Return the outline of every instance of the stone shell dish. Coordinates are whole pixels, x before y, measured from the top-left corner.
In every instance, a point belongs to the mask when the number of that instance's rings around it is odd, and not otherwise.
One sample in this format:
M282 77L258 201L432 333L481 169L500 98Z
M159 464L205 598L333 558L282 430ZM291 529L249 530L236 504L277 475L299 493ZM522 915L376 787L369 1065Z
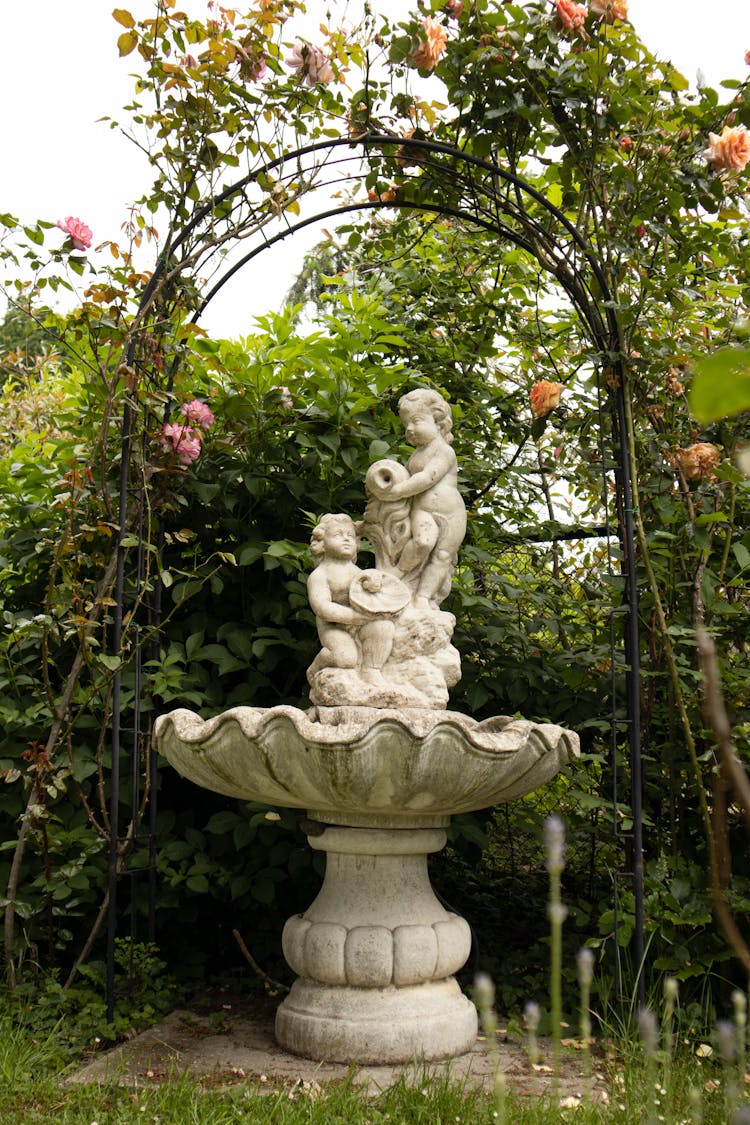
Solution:
M159 718L154 731L157 748L181 774L201 786L232 797L306 810L311 817L326 822L361 826L424 827L445 825L452 814L484 808L522 796L545 783L580 753L577 735L558 726L499 716L480 722L459 713L447 711L392 711L367 708L300 709L281 706L268 709L238 707L205 721L189 710L179 709Z

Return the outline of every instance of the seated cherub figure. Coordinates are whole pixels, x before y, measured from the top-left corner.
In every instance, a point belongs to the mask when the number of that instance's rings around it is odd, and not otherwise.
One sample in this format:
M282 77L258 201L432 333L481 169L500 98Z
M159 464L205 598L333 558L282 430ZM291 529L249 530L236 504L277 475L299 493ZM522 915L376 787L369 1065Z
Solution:
M308 598L315 615L322 648L308 670L308 681L323 668L353 669L368 683L379 684L385 681L381 670L391 654L395 625L391 619L374 617L353 607L350 602L351 583L363 572L356 565L359 543L354 521L345 514L326 514L315 528L311 538L311 549L316 566L308 580ZM367 576L370 584L374 576Z

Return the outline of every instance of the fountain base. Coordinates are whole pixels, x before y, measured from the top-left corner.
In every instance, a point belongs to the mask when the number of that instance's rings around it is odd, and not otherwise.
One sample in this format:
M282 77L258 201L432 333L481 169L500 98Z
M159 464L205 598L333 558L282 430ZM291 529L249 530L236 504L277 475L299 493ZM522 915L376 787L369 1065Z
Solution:
M431 1061L459 1056L472 1049L477 1036L477 1016L475 1007L461 992L454 978L401 988L366 989L325 985L309 980L297 980L277 1013L275 1033L280 1045L294 1054L318 1060L384 1065L419 1060Z
M467 922L442 907L429 884L427 854L440 850L447 840L444 830L433 828L393 829L332 826L309 840L312 847L327 852L326 874L320 893L307 911L288 920L282 939L286 960L299 977L277 1014L276 1032L279 1043L291 1052L320 1060L395 1063L421 1058L428 1060L452 1057L470 1050L477 1035L476 1009L462 994L452 974L466 962L472 942Z

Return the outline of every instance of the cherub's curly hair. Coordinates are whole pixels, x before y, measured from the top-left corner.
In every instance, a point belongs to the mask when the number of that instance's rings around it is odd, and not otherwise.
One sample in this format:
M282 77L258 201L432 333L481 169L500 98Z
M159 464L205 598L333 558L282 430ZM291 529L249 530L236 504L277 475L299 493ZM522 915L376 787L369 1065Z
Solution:
M325 552L324 541L327 528L336 523L344 521L352 525L355 531L357 547L359 551L359 537L356 524L351 517L343 513L327 513L320 520L311 533L310 550L316 563L320 561Z
M436 422L439 432L447 442L452 442L452 416L450 406L446 400L436 391L425 388L419 388L409 392L400 398L398 405L400 416L405 406L407 409L423 407L429 410Z

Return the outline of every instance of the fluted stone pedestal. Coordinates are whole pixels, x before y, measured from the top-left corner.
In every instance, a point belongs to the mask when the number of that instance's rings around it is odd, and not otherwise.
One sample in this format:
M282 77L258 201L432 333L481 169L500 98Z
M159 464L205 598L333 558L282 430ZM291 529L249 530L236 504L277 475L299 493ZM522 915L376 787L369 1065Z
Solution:
M445 830L433 828L391 829L330 826L321 836L309 838L311 846L327 853L326 876L319 895L305 913L288 919L283 935L284 958L299 977L277 1014L276 1035L280 1044L295 1054L321 1060L396 1063L418 1058L428 1060L452 1057L469 1051L478 1032L475 1007L464 997L452 975L464 964L470 952L470 932L465 920L441 907L428 881L427 854L440 850L446 842Z

